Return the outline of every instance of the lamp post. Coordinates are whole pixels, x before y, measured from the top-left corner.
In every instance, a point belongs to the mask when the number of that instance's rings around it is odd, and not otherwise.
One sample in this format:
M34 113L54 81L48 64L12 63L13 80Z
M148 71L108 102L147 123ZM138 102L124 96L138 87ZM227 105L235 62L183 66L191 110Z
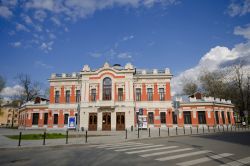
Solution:
M80 129L80 104L78 101L77 110L77 124L76 126L78 133Z

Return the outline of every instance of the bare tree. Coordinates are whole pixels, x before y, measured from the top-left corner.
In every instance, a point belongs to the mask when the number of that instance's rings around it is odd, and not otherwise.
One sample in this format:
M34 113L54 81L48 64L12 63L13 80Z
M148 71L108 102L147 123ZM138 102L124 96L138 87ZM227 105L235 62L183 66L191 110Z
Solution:
M182 90L184 94L189 95L191 95L195 93L195 91L196 93L198 89L198 85L196 83L192 82L186 82L184 85Z
M18 82L23 89L21 91L17 97L22 103L29 101L33 99L37 96L40 95L41 87L40 88L40 83L32 81L29 75L25 74L18 74L16 78L17 78Z
M2 91L5 86L5 80L0 74L0 93Z
M201 88L202 90L206 95L215 97L219 98L223 98L227 99L228 97L227 90L228 86L227 81L225 77L227 73L224 71L215 71L213 72L204 72L200 75L199 80L201 84Z

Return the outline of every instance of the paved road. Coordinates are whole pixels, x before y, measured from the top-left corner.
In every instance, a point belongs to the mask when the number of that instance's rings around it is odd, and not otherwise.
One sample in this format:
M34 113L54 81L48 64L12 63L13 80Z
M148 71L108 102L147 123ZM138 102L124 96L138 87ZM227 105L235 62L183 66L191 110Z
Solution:
M250 132L239 132L235 133L217 133L209 135L183 136L179 137L159 138L140 140L111 144L93 144L62 146L52 147L30 148L2 149L0 152L0 165L81 165L117 165L121 166L146 165L177 165L181 166L188 165L196 165L211 166L227 164L233 166L250 165Z

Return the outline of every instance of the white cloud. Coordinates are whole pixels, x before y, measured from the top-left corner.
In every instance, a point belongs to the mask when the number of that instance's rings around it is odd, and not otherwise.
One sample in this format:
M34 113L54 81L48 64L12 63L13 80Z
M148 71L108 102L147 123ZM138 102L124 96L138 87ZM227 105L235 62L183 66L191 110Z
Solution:
M23 31L30 32L30 31L25 25L18 23L16 25L16 30L19 31Z
M15 42L10 44L12 45L10 46L15 47L20 47L22 43L20 42Z
M2 96L7 97L11 97L19 95L22 90L23 92L23 87L20 86L20 85L16 85L12 87L9 86L4 88L0 94Z
M10 18L13 14L12 11L10 11L8 7L4 6L0 6L0 17L6 18Z
M61 26L61 23L59 19L55 17L51 17L52 22L56 25L59 26Z
M36 12L35 10L34 18L39 21L41 22L45 21L44 20L47 16L46 12L42 10L37 10Z
M40 45L40 49L44 51L45 53L49 53L47 52L52 50L52 47L54 43L55 42L51 41L47 43L45 42L44 42Z
M240 43L235 45L232 49L225 47L221 46L217 46L213 48L210 49L209 52L204 55L196 66L189 69L183 72L182 72L172 79L172 95L176 94L177 93L181 93L183 84L186 77L187 78L196 82L198 82L197 79L203 70L212 72L213 71L220 70L231 65L238 64L239 62L243 62L246 67L250 69L250 48L249 31L249 27L250 25L248 25L244 28L240 27L236 27L234 33L234 34L238 35L242 35L244 37L248 39L248 41L244 43Z
M90 56L94 58L99 58L103 55L100 53L89 53Z
M49 33L49 38L52 39L56 39L56 35L52 33Z
M123 37L123 41L125 41L130 40L134 38L134 35L129 35L131 36L127 36Z
M117 56L117 58L126 59L131 59L132 57L131 53L125 52L121 53L120 52Z
M243 27L237 26L234 30L234 34L236 35L240 35L247 39L250 39L250 24L246 25L248 26Z
M53 68L53 66L46 64L41 61L35 61L34 65L35 63L35 66L40 67L47 69L49 69Z
M32 20L28 15L22 14L21 16L25 23L28 24L33 24Z
M228 14L233 17L236 16L242 16L249 13L250 11L250 0L239 0L241 1L232 2L228 7Z

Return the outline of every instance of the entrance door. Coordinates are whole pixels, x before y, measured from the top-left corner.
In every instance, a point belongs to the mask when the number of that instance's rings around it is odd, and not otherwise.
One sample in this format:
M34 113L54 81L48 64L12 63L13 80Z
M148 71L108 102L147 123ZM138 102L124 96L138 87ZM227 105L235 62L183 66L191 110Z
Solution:
M117 112L116 115L116 130L125 130L125 113L123 112Z
M89 131L92 131L97 130L97 113L89 113Z
M103 117L102 126L102 130L111 130L111 113L107 112L103 112Z

